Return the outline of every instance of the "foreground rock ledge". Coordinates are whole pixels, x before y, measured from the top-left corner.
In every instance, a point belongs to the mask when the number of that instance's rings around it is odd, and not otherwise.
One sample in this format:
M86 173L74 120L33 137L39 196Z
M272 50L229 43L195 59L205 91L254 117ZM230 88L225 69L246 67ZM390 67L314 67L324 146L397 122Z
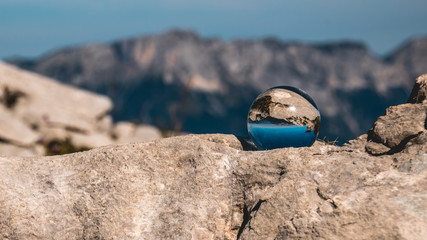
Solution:
M363 137L344 147L317 144L310 148L292 148L269 151L250 152L238 150L240 142L232 135L189 135L150 142L101 147L90 151L62 156L29 158L0 158L0 238L5 239L237 239L284 239L288 238L353 239L421 239L427 234L426 193L426 144L413 144L410 150L391 155L375 157L365 152L362 146L366 141ZM397 159L411 159L411 163L399 163Z
M240 141L232 135L192 135L163 139L152 142L105 146L85 152L52 157L0 158L0 239L243 239L424 239L427 234L427 102L424 97L427 78L420 78L417 82L420 87L411 94L415 100L388 109L385 116L378 118L370 132L341 147L317 143L309 148L290 148L267 151L243 151Z

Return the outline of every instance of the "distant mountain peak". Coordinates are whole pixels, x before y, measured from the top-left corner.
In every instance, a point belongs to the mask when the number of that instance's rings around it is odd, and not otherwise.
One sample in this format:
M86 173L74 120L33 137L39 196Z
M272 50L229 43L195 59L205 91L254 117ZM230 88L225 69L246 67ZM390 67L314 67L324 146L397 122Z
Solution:
M415 77L427 72L427 38L419 38L409 41L386 60L376 57L363 43L355 41L345 41L313 44L283 41L277 38L267 38L255 40L240 39L228 41L202 37L192 31L176 29L158 35L146 36L117 41L111 44L70 48L50 53L38 59L28 60L14 59L12 63L26 69L40 73L69 84L107 95L113 99L115 107L113 114L116 120L138 120L164 128L179 126L185 131L199 133L213 132L232 133L241 135L246 133L246 117L250 104L261 91L279 85L290 85L301 88L310 94L316 101L322 114L322 126L320 134L332 138L338 137L342 140L353 138L369 129L370 125L388 106L398 104L406 100Z

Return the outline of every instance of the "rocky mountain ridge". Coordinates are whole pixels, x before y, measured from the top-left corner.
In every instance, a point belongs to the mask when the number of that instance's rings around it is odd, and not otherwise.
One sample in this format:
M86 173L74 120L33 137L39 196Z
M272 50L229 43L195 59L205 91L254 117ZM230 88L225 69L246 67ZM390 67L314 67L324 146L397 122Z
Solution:
M364 45L356 42L345 42L318 44L287 43L273 38L258 40L239 40L227 42L217 39L209 39L203 38L192 32L180 31L171 31L163 34L118 41L110 44L97 44L54 51L38 59L30 60L15 59L9 61L18 66L53 78L65 83L109 96L114 102L113 116L115 120L138 120L145 123L153 124L164 129L173 129L196 133L220 132L246 135L246 119L250 104L258 94L271 87L279 85L291 85L303 89L315 99L322 115L322 127L320 136L326 136L333 141L337 136L342 143L367 131L374 120L383 113L386 107L403 102L409 94L413 79L427 70L427 38L419 38L408 41L391 54L383 59L372 55Z
M240 141L233 135L212 134L208 135L190 135L156 140L151 142L111 145L79 153L48 157L0 157L0 237L4 239L216 239L404 239L418 240L425 239L427 227L427 125L427 75L419 77L407 103L389 108L386 114L378 119L369 133L361 136L340 147L317 142L311 147L278 149L267 151L244 151Z

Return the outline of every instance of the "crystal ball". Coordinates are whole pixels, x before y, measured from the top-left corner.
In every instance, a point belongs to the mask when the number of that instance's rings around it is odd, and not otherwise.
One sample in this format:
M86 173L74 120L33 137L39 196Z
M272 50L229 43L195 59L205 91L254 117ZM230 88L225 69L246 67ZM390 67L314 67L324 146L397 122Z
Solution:
M313 99L305 92L295 87L289 86L279 86L268 89L258 96L252 104L248 115L247 124L249 135L257 147L262 150L266 150L278 148L291 147L302 147L311 146L317 138L320 129L321 119L317 106Z

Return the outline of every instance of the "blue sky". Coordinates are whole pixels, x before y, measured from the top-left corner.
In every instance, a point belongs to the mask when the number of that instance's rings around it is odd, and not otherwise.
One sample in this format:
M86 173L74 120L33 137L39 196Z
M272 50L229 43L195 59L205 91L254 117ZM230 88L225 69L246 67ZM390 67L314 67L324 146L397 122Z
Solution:
M51 50L66 46L84 44L95 42L109 42L117 39L163 32L175 28L194 30L203 36L222 38L228 40L239 38L257 39L268 36L274 36L284 40L294 40L308 42L351 40L363 41L375 54L384 55L410 37L427 36L427 0L421 0L362 0L356 1L334 0L212 0L154 0L150 1L124 0L11 0L0 0L0 58L18 55L29 57L37 56Z

